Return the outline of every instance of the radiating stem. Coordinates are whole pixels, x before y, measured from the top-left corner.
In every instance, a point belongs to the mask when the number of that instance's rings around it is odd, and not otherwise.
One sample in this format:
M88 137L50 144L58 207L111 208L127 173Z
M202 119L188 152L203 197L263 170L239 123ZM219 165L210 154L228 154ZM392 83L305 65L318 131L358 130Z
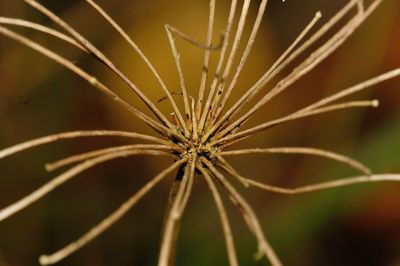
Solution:
M114 101L119 104L158 132L164 135L168 133L171 135L175 134L171 130L148 116L131 105L122 99L116 94L96 78L77 66L72 62L33 41L2 26L0 26L0 33L23 44L36 51L42 54L63 66L70 70L76 74L81 77Z
M114 159L132 156L134 155L143 154L158 155L163 154L163 152L157 151L123 151L100 156L86 161L70 169L59 175L38 189L34 191L18 201L0 210L0 222L6 219L34 203L55 189L74 177L80 173L97 165Z
M345 164L357 170L358 170L367 175L371 174L371 170L366 166L360 162L353 159L347 156L329 151L315 148L303 147L275 147L273 148L267 148L263 149L259 148L251 149L236 150L223 152L220 153L221 156L229 156L244 155L264 153L275 154L302 154L318 156L337 161Z
M270 128L286 122L295 120L324 113L340 110L352 108L367 107L378 107L379 103L376 99L371 101L356 101L348 102L337 104L330 105L305 112L295 112L289 115L285 116L281 118L266 122L252 128L229 135L227 137L221 138L211 142L211 145L215 145L220 143L224 143L225 148L240 140L242 140L258 132L264 131Z
M53 171L60 168L70 164L83 161L92 158L106 154L116 152L134 150L140 150L171 151L171 147L165 145L143 144L137 144L133 145L128 145L111 147L111 148L100 149L88 152L78 154L74 155L68 157L51 163L47 163L45 166L47 171ZM172 154L170 154L173 159L177 157Z
M236 85L239 79L242 70L246 63L251 51L261 24L262 19L264 15L268 0L262 0L259 7L258 13L251 32L250 36L246 45L245 51L244 51L231 82L225 94L222 98L223 93L226 82L221 84L215 96L214 102L212 108L213 112L212 117L214 123L218 118L220 114ZM220 104L221 98L222 102Z
M282 264L269 243L266 239L259 223L258 219L250 205L243 198L222 174L206 159L202 157L202 161L208 168L217 178L221 185L225 190L229 194L230 198L242 213L243 217L247 224L250 230L254 235L258 242L258 256L265 255L268 259L272 266L282 266Z
M119 69L100 51L90 42L75 30L70 25L48 9L34 0L24 0L25 2L45 15L61 27L71 34L72 37L84 47L96 58L106 66L113 72L123 81L127 84L132 91L141 99L161 122L176 134L179 135L175 128L165 116L161 112L147 96Z
M325 182L293 188L286 188L264 184L250 179L244 179L251 185L260 188L264 190L276 193L292 195L296 194L300 194L312 192L322 190L330 189L352 185L364 183L379 182L400 182L400 175L396 174L375 174L368 176L362 176L346 178Z
M323 60L336 50L340 46L343 44L371 13L375 10L378 5L382 0L375 0L363 14L354 16L347 24L325 43L320 47L297 67L288 76L283 79L266 94L246 113L219 133L217 133L218 137L225 136L235 128L244 124L251 116L272 99L281 93L299 79L310 71ZM266 83L262 82L258 86L263 87Z
M26 20L13 18L1 17L0 18L0 24L10 25L33 29L40 32L45 33L59 39L68 43L78 48L83 51L88 53L88 51L76 41L68 36L56 30L50 28L43 25L32 22Z
M220 218L223 229L224 235L227 251L229 263L230 266L239 266L236 255L236 250L233 238L233 234L230 226L228 216L219 192L210 175L205 168L200 165L198 167L205 179L209 187L214 199Z
M105 231L124 216L127 212L157 184L169 174L187 160L183 159L176 162L172 165L163 171L158 175L152 179L141 189L130 198L122 204L119 208L82 236L77 240L71 243L55 253L51 255L42 255L39 259L40 265L51 265L57 263L78 250L97 237Z
M181 216L177 216L176 214L183 201L184 195L188 182L190 172L189 170L190 166L186 165L181 165L176 176L174 181L171 187L168 201L164 219L164 228L162 236L161 246L159 255L158 266L170 266L175 265L176 249L177 243L180 227Z
M2 150L0 150L0 159L31 148L50 143L62 140L89 137L122 137L127 138L140 139L154 142L163 144L171 147L171 143L153 136L146 135L133 132L120 131L104 130L92 130L90 131L75 131L59 133L46 136L24 142L18 144Z
M235 37L231 51L223 73L219 72L223 69L217 69L214 80L213 80L209 94L203 111L200 119L199 126L199 131L202 132L206 124L210 111L214 96L217 86L218 81L221 77L221 83L225 83L235 56L241 39L246 20L250 4L250 0L244 0L242 11Z

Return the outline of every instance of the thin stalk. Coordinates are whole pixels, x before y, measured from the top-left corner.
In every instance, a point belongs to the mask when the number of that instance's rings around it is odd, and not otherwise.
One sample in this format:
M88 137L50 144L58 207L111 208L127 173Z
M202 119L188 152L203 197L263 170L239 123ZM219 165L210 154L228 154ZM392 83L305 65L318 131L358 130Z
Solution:
M307 112L311 110L314 110L320 107L342 98L360 91L390 79L400 76L400 68L395 69L382 74L353 86L338 92L332 95L322 99L314 104L310 105L303 109L298 112Z
M219 192L210 175L205 168L200 165L199 164L198 168L203 175L208 185L214 199L220 218L224 234L229 263L230 266L238 266L239 264L236 255L236 250L234 242L232 230L229 223L229 219L221 197Z
M185 193L187 186L190 173L190 166L186 165L181 165L171 189L167 207L164 228L163 236L159 255L158 266L167 266L174 265L177 241L180 228L180 224L181 216L177 216L176 214L182 205Z
M353 159L347 156L329 151L321 149L305 147L276 147L272 148L267 148L263 149L259 148L251 149L247 149L228 151L222 152L218 155L225 156L231 156L244 155L265 153L272 154L299 154L312 155L322 157L340 162L349 166L367 175L371 175L371 170L366 166L360 162Z
M190 135L187 124L191 123L191 115L186 86L184 77L180 61L180 55L177 50L175 42L170 29L169 25L165 25L165 27L173 55L179 78L181 91L183 96L185 112L186 119L186 123L183 119L182 116L179 112L178 114L178 118L180 121L184 130L186 138Z
M115 159L120 158L141 154L141 155L145 154L158 156L166 153L158 151L142 151L127 151L119 152L108 154L94 158L95 159L90 159L78 165L59 175L47 183L18 201L8 206L0 211L0 222L6 219L34 203L55 189L80 173L99 164Z
M369 107L378 107L380 103L376 100L371 100L369 101L355 101L336 104L330 105L316 109L305 112L295 112L291 114L278 119L266 122L259 125L246 130L235 133L228 136L211 142L210 145L215 145L223 143L224 148L232 145L232 144L244 139L259 132L261 132L278 125L291 121L320 114L341 110L352 108Z
M206 50L215 51L221 49L222 46L225 38L225 34L221 34L220 39L220 43L215 45L210 42L205 44L194 38L188 35L176 28L168 24L169 30L177 35L187 42L196 47Z
M292 195L296 194L300 194L318 191L323 190L336 188L358 184L364 183L379 182L400 182L400 175L396 174L375 174L373 175L365 176L361 176L346 178L325 182L293 188L286 188L264 184L250 179L245 179L250 185L267 191L282 194Z
M281 266L282 264L277 256L271 246L266 239L264 235L258 220L252 208L242 197L223 175L206 159L202 157L202 161L207 167L215 176L221 185L229 195L232 201L238 208L242 213L247 225L256 238L258 242L258 251L257 258L265 254L266 257L273 266Z
M93 227L86 233L77 240L71 243L55 253L50 255L42 255L39 259L40 265L51 265L57 263L78 250L94 239L100 235L114 224L119 220L140 200L147 194L161 181L169 174L176 169L182 164L185 163L186 159L183 159L176 162L171 166L163 171L149 182L130 198L126 201L115 211L110 215L103 220L97 225Z
M209 69L210 56L211 54L209 50L205 50L204 60L203 64L203 68L202 72L198 97L196 112L196 120L199 122L202 109L202 107L205 91L206 84L208 75ZM215 10L215 0L210 0L209 5L209 17L207 35L207 45L211 45L212 41L213 33L214 22ZM225 43L228 41L224 39L223 45L225 48ZM221 53L224 52L224 47L223 50ZM197 138L197 132L196 134L196 140Z
M228 48L230 35L237 6L237 0L232 0L229 14L226 28L225 32L225 36L223 44L215 74L212 82L210 94L213 94L216 86L219 80L222 71L224 60L225 62L225 56ZM197 109L197 113L196 113L198 121L200 122L201 118L202 107L204 95L203 96L204 92L201 96L201 98L199 94ZM199 127L199 131L201 134L203 130L204 129ZM204 68L203 72L204 71L208 72L208 68Z
M220 137L229 133L232 129L242 125L244 123L257 111L268 102L287 88L300 78L306 74L318 64L337 49L342 44L343 44L371 13L376 9L381 0L375 0L362 15L357 15L353 18L329 40L314 52L285 78L282 80L260 100L245 114L226 128L216 135ZM261 88L265 85L265 81L259 84Z
M214 153L216 154L212 154L217 158L218 162L217 166L228 172L233 171L233 170L230 165L222 156L224 154L220 153ZM242 178L236 178L238 176L234 176L237 180L238 181L245 187L247 187L250 185Z
M167 151L171 151L171 147L165 145L143 144L137 144L135 145L129 145L119 146L96 150L88 152L78 154L74 155L68 157L51 163L47 163L45 166L46 170L49 172L56 170L67 165L93 158L99 156L115 152L135 150L144 150ZM176 158L176 156L171 153L170 155L172 158Z
M183 212L187 205L189 198L191 194L194 182L194 178L196 167L197 159L197 155L198 154L194 153L191 160L189 173L188 180L188 181L184 195L180 205L178 207L176 211L173 215L179 218L176 219L180 219L183 213Z
M199 123L199 130L202 132L206 123L209 114L217 84L218 79L221 78L221 83L225 83L230 71L230 69L233 63L234 57L236 55L238 47L240 43L246 20L250 4L250 0L244 0L242 11L239 22L232 48L226 64L225 69L221 77L219 77L220 71L217 69L213 83L212 83L210 91Z
M95 10L105 19L109 22L109 23L128 43L136 52L150 69L156 78L171 104L175 113L176 113L181 123L184 127L185 133L187 137L189 134L181 114L170 92L166 86L164 82L155 68L149 60L138 46L118 24L97 4L91 0L86 0L93 8Z
M348 2L342 9L335 13L335 15L325 24L316 32L310 37L298 48L292 53L269 75L265 74L256 84L263 83L261 82L267 83L278 74L291 63L301 54L317 41L323 36L347 14L348 14L355 5L356 3L364 0L353 0ZM262 87L255 84L250 91L246 92L238 102L235 108L236 110L230 115L232 116L236 114L243 106L245 104L252 100Z
M251 96L257 92L257 88L260 88L259 85L261 82L268 79L268 82L273 77L274 77L277 70L279 68L285 63L283 63L293 50L304 38L315 25L321 17L321 12L317 12L314 17L310 22L303 30L295 39L292 43L278 59L274 63L267 71L260 80L247 91L235 104L232 108L231 114L226 116L229 118L234 115L241 110L241 108L246 99L250 100ZM215 117L215 123L217 124L216 120L218 120L223 108L227 101L230 94L230 92L236 84L236 80L235 82L232 82L222 103L222 105L219 109Z
M170 122L160 111L148 97L124 74L120 70L101 52L91 43L85 38L75 30L67 23L59 17L42 5L37 2L33 0L23 0L28 4L40 12L45 15L55 23L71 34L73 38L89 51L92 55L105 65L127 84L132 91L144 102L153 113L164 125L168 127L178 135L174 126Z
M17 26L31 29L47 34L70 44L83 51L88 53L88 51L76 41L68 36L58 31L42 25L29 21L21 19L12 18L4 17L0 17L0 24Z
M140 119L146 123L150 127L163 135L172 135L175 133L163 125L148 116L129 104L112 91L95 77L86 72L82 69L78 67L71 61L59 55L37 43L21 35L2 26L0 26L0 33L12 39L17 41L30 48L40 53L54 61L70 70L88 82L94 87L119 104Z
M268 0L263 0L259 7L258 13L245 49L241 58L238 66L226 93L223 98L221 104L220 103L226 83L221 83L217 93L215 96L214 102L212 107L213 113L214 111L212 118L214 123L216 119L217 119L236 85L239 79L241 72L243 68L246 63L251 51L257 35L262 19L264 15Z
M172 148L171 143L153 136L131 132L120 131L102 130L94 130L90 131L76 131L66 132L55 134L50 135L38 138L21 143L2 150L0 150L0 159L2 159L13 154L42 145L62 140L69 139L89 137L118 137L131 138L145 140L166 145Z

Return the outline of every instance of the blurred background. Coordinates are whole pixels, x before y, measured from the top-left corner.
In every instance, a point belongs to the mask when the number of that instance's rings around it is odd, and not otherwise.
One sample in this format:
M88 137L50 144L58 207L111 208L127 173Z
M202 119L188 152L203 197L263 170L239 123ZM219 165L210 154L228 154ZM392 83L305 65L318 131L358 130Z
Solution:
M388 182L360 185L295 196L274 195L254 188L244 189L235 183L254 208L260 220L265 233L285 265L329 265L400 266L400 184ZM152 133L145 125L72 73L41 55L0 35L0 149L33 138L64 131L102 129L113 129ZM109 162L85 172L25 210L0 224L0 266L37 265L38 255L53 253L88 230L111 212L172 161L147 155ZM340 111L285 124L251 138L232 148L255 147L303 146L323 148L348 155L368 165L376 173L400 173L400 77L375 86L348 99L380 99L380 108ZM298 82L258 112L248 124L250 126L286 114L342 89L400 66L400 1L384 0L380 7L341 48ZM206 38L208 1L192 0L104 1L98 1L128 32L154 64L170 89L176 92L179 83L164 27L167 22L203 42ZM173 175L149 194L120 221L102 236L58 265L153 265L157 262L164 211ZM316 29L348 1L343 0L279 1L271 0L253 50L230 104L257 80L291 43L319 9L323 16ZM45 173L44 164L77 153L114 145L126 144L127 140L106 138L63 141L26 151L0 161L0 209L12 203L54 177L58 173ZM40 1L70 23L108 55L154 102L164 96L158 84L142 61L106 22L83 1L48 1ZM197 175L194 190L182 223L177 255L177 265L228 265L220 221L206 183ZM355 171L337 163L314 157L287 155L251 155L228 159L243 175L268 183L290 187L357 175ZM135 106L146 109L122 82L92 58L43 34L14 28L19 32L58 52L98 77ZM267 260L253 261L256 244L239 213L226 198L241 265L265 265ZM176 39L190 95L197 95L204 51ZM23 18L54 27L49 20L20 1L2 0L0 4L0 16ZM217 5L215 44L225 26L230 1L220 0ZM248 36L260 1L253 1L244 38ZM169 114L167 101L158 103L159 108Z

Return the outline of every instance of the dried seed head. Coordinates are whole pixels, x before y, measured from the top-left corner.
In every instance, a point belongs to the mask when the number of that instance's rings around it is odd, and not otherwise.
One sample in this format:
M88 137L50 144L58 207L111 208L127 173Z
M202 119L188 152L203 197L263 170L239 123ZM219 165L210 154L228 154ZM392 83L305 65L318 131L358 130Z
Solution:
M378 107L378 100L353 101L331 104L335 101L384 81L400 75L400 69L393 70L331 95L290 114L243 130L247 121L264 106L309 72L344 43L378 6L381 0L375 0L367 6L360 0L351 0L320 28L311 34L322 15L319 10L288 48L254 85L249 88L232 106L225 110L254 44L267 6L267 0L257 1L258 11L247 41L244 33L251 4L251 0L245 0L239 13L238 0L232 0L226 24L219 44L212 44L217 0L210 0L210 8L206 44L167 24L165 28L179 77L180 91L175 93L169 89L154 66L130 36L98 5L92 0L85 1L110 24L141 58L157 80L165 96L159 102L167 100L174 111L166 116L131 79L124 73L102 52L70 25L51 11L34 0L24 0L28 4L46 16L63 29L65 34L36 23L23 20L0 17L0 33L25 45L69 69L141 120L156 132L157 136L152 136L130 132L98 130L61 133L29 141L0 151L0 159L30 148L65 139L88 137L119 137L139 139L153 143L120 146L97 150L71 156L46 165L48 172L75 163L75 165L29 195L0 211L0 222L35 202L78 174L99 164L115 159L139 155L166 156L173 158L173 164L152 179L114 212L77 240L51 255L42 255L38 261L43 265L54 264L75 252L102 233L117 221L154 187L171 172L177 172L170 194L170 205L168 209L158 265L165 266L172 264L176 239L175 235L179 230L179 223L191 194L195 173L201 175L207 182L218 210L225 238L227 252L230 265L238 265L233 235L218 186L241 212L245 222L258 243L257 258L266 257L273 266L283 265L263 234L260 224L252 208L222 173L220 169L235 178L246 187L254 186L272 192L284 194L297 194L367 182L388 181L400 181L400 175L390 174L373 174L367 166L347 156L316 148L304 147L280 147L259 149L226 150L236 143L281 124L306 117L344 109L366 107ZM241 175L225 160L226 156L255 154L264 153L304 154L328 158L347 165L361 172L361 176L290 189L260 183ZM125 101L97 78L55 52L1 25L14 25L42 32L68 43L98 60L127 85L147 107L154 117L149 116ZM204 51L204 58L197 99L187 93L187 86L180 60L181 56L175 42L176 36ZM288 69L298 57L316 45L316 49L293 69ZM210 70L211 53L218 53L216 70L213 74ZM290 70L289 74L275 84L270 83L284 70ZM325 41L320 40L336 28L340 28ZM177 99L182 99L183 109L179 107L173 95L178 95ZM266 93L261 90L269 83L273 88ZM348 19L341 27L337 26L338 22ZM235 16L239 16L238 24L234 26ZM353 9L357 10L356 14L350 13ZM240 50L243 42L244 50Z

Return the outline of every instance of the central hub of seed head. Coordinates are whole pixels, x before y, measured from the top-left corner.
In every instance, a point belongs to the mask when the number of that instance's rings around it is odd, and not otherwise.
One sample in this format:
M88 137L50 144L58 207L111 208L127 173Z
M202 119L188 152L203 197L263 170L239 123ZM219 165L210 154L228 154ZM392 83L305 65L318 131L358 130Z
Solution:
M207 143L208 142L204 143L202 141L198 140L197 141L192 139L193 138L188 138L187 141L183 141L175 142L176 145L178 145L184 149L176 155L180 156L178 157L181 159L185 158L189 158L189 160L196 158L196 162L194 163L198 163L203 164L200 162L202 158L206 159L215 165L216 161L216 153L218 152L218 148L217 147L213 147Z

